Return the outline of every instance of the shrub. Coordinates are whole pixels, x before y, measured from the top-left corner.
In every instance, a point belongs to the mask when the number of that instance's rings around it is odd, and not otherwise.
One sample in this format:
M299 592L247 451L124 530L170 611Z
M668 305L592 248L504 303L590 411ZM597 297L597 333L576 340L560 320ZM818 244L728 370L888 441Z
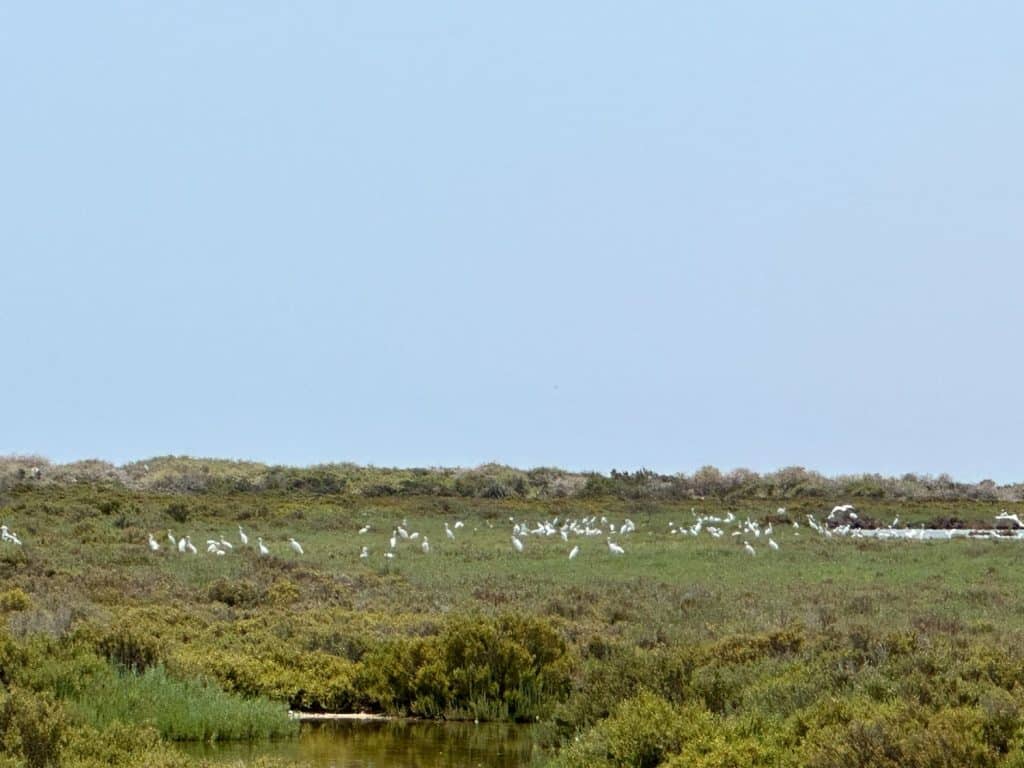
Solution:
M47 768L60 765L61 750L66 742L66 718L59 704L48 693L34 693L14 687L0 706L0 746L5 753L21 757L28 768Z
M97 641L97 651L110 661L127 670L138 672L142 672L154 666L162 660L164 651L162 642L152 634L128 624L123 624L110 630Z
M176 501L169 504L165 509L165 514L179 524L184 524L189 518L191 514L191 510L190 505L182 501Z
M5 611L20 611L28 609L31 605L31 601L28 595L20 588L13 588L0 594L0 610Z
M606 737L609 754L616 764L644 768L654 768L668 756L679 751L682 745L683 722L680 713L666 700L645 690L637 696L622 703L610 719L601 726Z
M220 602L232 607L249 607L257 605L259 601L259 591L255 584L247 580L219 578L212 582L206 591L210 600Z

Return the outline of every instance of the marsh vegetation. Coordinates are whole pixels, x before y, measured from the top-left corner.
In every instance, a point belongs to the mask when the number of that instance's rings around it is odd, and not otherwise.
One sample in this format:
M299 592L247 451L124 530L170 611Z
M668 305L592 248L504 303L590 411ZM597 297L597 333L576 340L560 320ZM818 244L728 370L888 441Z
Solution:
M1024 766L1024 622L1024 542L1001 540L909 541L829 537L792 523L824 518L835 503L854 502L865 524L991 527L999 512L1021 513L1014 489L917 480L914 493L885 478L844 480L845 495L829 494L832 482L695 487L691 477L668 491L652 476L581 477L546 469L532 473L498 467L469 472L319 468L300 470L168 458L117 468L89 463L88 470L9 460L0 473L0 518L23 542L0 545L0 765L176 765L188 760L170 742L287 737L296 730L286 711L370 711L426 718L532 722L548 760L560 766ZM730 516L773 528L774 551L763 537L672 534L701 518ZM590 519L601 536L526 534L519 553L509 540L512 528ZM197 541L228 539L234 546L224 556L180 554L166 539L168 531ZM624 555L609 552L610 525ZM257 535L270 550L264 557L254 548ZM289 536L303 543L301 556L288 545ZM242 547L237 529L241 525L252 541ZM626 518L636 522L634 532L619 531Z

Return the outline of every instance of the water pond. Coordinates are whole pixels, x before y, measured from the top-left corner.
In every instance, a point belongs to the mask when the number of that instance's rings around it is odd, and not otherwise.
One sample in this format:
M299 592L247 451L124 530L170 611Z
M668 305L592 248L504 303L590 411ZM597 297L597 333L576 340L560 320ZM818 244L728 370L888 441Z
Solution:
M259 757L269 757L295 761L313 768L467 768L522 768L530 764L534 753L534 728L528 726L492 723L390 721L386 722L331 721L304 724L298 737L290 740L248 743L186 744L181 747L189 756L217 762L247 762Z

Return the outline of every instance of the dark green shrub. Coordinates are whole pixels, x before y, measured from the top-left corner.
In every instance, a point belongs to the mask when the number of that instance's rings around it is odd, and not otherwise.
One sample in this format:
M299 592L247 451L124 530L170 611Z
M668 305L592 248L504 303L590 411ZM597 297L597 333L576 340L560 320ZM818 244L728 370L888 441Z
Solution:
M143 630L128 624L124 624L111 629L99 639L96 646L99 653L115 664L125 669L140 673L162 662L164 650L162 642L156 637Z
M182 501L176 501L169 504L165 509L165 514L179 524L184 524L189 518L191 514L191 510L190 505Z
M219 578L211 583L207 590L207 594L210 600L220 602L232 607L250 607L258 604L260 597L259 591L255 584L247 580Z

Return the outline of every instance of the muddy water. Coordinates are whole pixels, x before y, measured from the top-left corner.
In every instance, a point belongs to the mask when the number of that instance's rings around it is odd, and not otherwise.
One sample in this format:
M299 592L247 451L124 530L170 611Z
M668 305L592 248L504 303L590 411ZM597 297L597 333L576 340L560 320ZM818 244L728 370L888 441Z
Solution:
M527 725L417 722L343 722L305 723L298 738L277 742L229 743L212 745L186 744L181 747L188 755L217 762L248 762L260 757L280 758L316 768L475 768L523 768L529 765L534 752L534 729Z

